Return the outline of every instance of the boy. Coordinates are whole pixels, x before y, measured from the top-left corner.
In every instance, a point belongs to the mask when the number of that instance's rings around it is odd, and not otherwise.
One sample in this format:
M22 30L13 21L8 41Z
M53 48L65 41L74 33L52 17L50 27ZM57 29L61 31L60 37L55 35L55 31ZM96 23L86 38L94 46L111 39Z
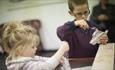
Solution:
M76 20L67 22L62 26L58 27L57 32L58 37L63 41L67 41L69 44L70 48L69 53L69 57L72 58L79 58L90 57L94 57L97 51L98 47L98 45L92 45L89 43L92 37L92 35L95 30L94 31L93 27L90 22L87 21L87 18L90 11L89 12L88 4L87 0L68 0L68 3L70 11L69 12L71 16L75 17L75 19ZM107 42L106 38L107 39L106 37L103 37L99 38L105 40L100 43L105 43Z

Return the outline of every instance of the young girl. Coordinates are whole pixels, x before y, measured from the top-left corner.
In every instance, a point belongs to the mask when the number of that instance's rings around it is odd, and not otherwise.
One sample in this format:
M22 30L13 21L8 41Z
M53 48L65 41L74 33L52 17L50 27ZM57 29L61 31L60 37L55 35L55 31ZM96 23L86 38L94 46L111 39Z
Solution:
M6 60L6 63L8 70L53 70L55 69L58 64L59 66L60 61L66 60L65 59L65 58L63 59L64 54L69 50L69 47L67 42L63 41L60 48L59 49L51 58L48 58L39 56L35 56L36 50L37 50L36 46L38 45L40 41L35 29L31 28L33 27L23 25L23 24L16 22L12 22L8 23L4 28L5 28L3 35L3 45L4 49L9 55ZM65 66L68 67L66 70L69 70L69 66Z

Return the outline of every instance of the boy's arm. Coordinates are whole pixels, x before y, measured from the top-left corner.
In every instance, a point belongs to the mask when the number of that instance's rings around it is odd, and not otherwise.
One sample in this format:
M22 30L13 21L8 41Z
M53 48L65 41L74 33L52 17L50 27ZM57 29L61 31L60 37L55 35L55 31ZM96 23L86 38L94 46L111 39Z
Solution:
M71 36L75 29L79 28L79 26L76 26L73 20L72 22L68 22L61 26L57 28L57 36L63 41L65 41L66 40L67 42L67 37L68 39L70 35Z
M78 28L83 28L84 30L89 28L89 26L87 22L85 21L87 20L81 19L83 20L79 20L70 22L67 23L62 26L58 27L57 31L57 35L62 41L66 40L66 42L70 35L71 36L73 34L74 30L76 30Z

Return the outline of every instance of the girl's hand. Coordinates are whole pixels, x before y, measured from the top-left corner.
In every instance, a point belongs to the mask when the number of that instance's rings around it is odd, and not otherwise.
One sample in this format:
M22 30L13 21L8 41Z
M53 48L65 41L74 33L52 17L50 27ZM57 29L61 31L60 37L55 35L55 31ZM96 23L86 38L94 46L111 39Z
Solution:
M60 50L61 48L64 52L65 50L65 54L68 50L69 52L69 46L67 42L66 41L62 41L61 44Z
M60 60L60 64L63 64L64 62L64 55Z

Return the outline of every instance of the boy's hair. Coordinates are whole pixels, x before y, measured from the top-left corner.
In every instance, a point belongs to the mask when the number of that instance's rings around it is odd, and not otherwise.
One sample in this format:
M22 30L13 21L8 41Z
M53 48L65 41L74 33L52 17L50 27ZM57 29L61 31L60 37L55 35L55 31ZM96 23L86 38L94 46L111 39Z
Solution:
M68 4L70 11L73 11L74 7L73 8L73 4L77 5L81 5L86 4L89 2L86 0L68 0Z
M8 53L11 58L14 58L20 54L19 52L23 52L26 48L34 46L37 46L38 45L40 40L39 39L39 38L35 29L30 26L26 25L21 24L23 23L15 22L11 22L6 25L4 27L5 31L4 29L3 37L2 42L3 40L3 46L4 50Z

